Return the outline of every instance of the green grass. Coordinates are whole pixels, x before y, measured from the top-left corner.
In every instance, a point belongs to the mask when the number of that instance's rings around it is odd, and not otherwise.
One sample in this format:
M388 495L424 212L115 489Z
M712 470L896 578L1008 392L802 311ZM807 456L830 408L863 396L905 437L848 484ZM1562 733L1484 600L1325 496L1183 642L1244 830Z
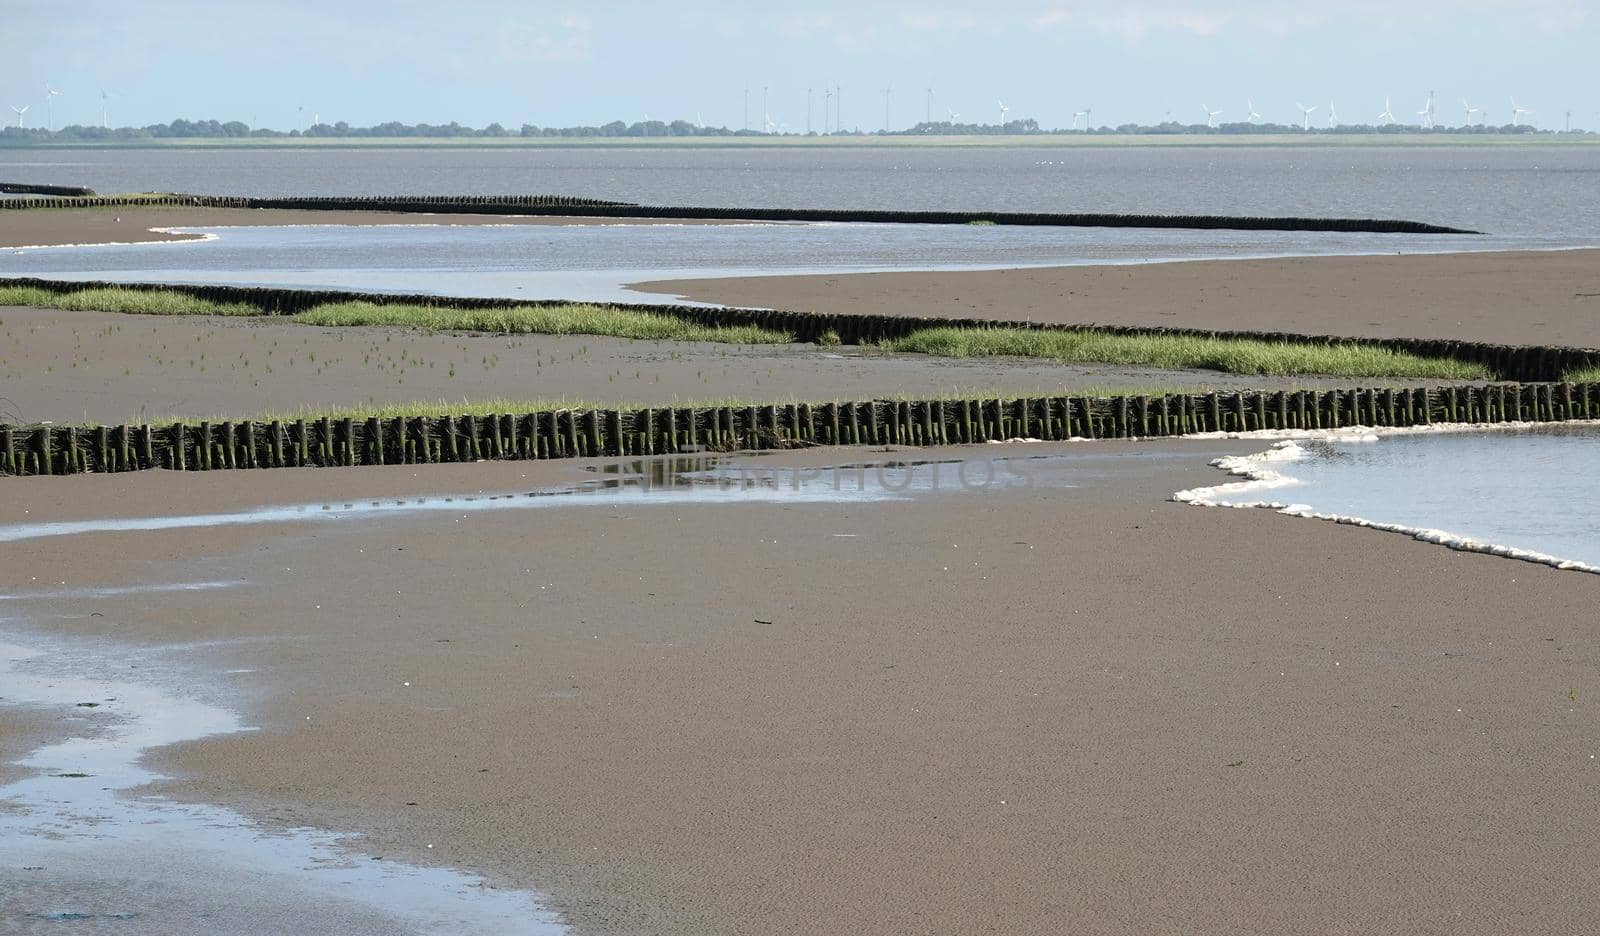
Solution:
M591 305L526 306L498 309L464 309L409 305L381 305L365 302L349 302L319 306L291 317L294 322L322 326L403 326L435 331L473 331L506 334L595 335L630 339L716 342L746 344L787 344L795 340L792 334L754 326L707 327L671 315Z
M1319 375L1356 378L1483 380L1492 376L1484 366L1445 358L1429 358L1359 343L1270 342L1243 338L1113 334L1094 330L1070 331L933 327L880 343L881 350L955 357L1015 356L1084 364L1106 364L1176 370L1210 370L1234 374L1272 376ZM711 327L659 312L581 304L470 309L404 304L388 305L357 301L322 305L289 317L291 322L319 326L407 327L425 330L517 334L588 335L652 341L689 341L743 344L790 344L796 340L792 334L756 326ZM0 286L0 304L143 314L255 316L264 314L251 305L203 300L177 290L88 289L61 293L30 287ZM1600 380L1600 368L1589 368L1568 379ZM838 336L824 335L824 346Z
M116 288L86 289L62 293L31 287L0 286L0 306L27 306L78 311L100 311L152 315L197 315L252 316L263 314L256 307L238 303L222 303L201 299L176 290L136 290Z
M1596 365L1585 368L1570 370L1563 374L1563 381L1571 383L1600 383L1600 365Z
M497 309L464 309L406 304L383 305L367 302L347 302L321 305L286 318L291 322L309 325L336 327L351 326L408 327L431 331L465 331L512 334L588 335L643 340L696 341L741 344L786 344L795 342L793 334L757 326L708 327L669 314L583 304L525 306ZM104 288L59 292L27 286L0 286L0 305L155 315L263 316L267 313L249 304L217 302L198 298L176 290L143 290Z
M1063 331L937 327L920 330L886 344L887 350L953 357L1021 356L1075 363L1099 363L1178 370L1214 370L1228 373L1267 376L1322 375L1340 377L1380 377L1464 380L1489 379L1489 371L1480 365L1443 358L1429 358L1362 344L1319 344L1173 335L1123 335L1092 331Z

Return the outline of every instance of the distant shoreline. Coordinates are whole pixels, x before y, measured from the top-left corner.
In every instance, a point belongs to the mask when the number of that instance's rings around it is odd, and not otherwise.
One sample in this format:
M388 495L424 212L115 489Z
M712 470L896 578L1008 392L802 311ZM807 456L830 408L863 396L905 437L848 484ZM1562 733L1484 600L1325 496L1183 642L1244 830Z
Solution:
M1114 148L1118 147L1185 148L1386 148L1409 147L1444 148L1600 146L1600 133L1484 136L1416 133L1412 134L1110 134L1064 133L924 136L807 136L651 137L372 137L172 138L131 140L55 142L0 142L0 151L175 149L314 149L505 148L558 149L566 148L859 149L1042 147Z

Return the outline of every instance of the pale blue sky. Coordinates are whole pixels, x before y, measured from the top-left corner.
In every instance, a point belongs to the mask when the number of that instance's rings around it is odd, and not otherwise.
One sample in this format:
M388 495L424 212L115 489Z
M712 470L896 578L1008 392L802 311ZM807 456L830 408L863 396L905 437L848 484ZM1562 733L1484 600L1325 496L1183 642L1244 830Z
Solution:
M1600 0L1327 0L1319 3L1200 0L999 0L982 4L811 1L791 6L739 3L435 3L311 0L106 2L6 0L0 6L0 106L29 104L28 126L44 125L44 82L65 92L54 100L55 124L101 122L100 87L116 93L109 103L113 125L216 117L290 130L312 118L363 125L385 120L556 125L680 118L739 128L744 84L751 87L750 123L759 129L764 85L773 122L804 130L807 86L815 89L813 126L821 130L824 85L842 83L845 126L879 130L884 123L883 89L892 83L891 122L901 128L924 118L926 87L934 86L936 119L953 109L965 120L994 122L1003 98L1012 117L1034 117L1047 127L1066 126L1075 110L1092 106L1095 123L1204 121L1203 104L1222 111L1222 121L1244 119L1248 97L1267 121L1298 122L1297 102L1319 105L1319 124L1332 100L1345 123L1372 122L1392 95L1395 116L1413 124L1429 88L1437 89L1440 122L1461 124L1463 96L1497 123L1509 122L1512 95L1546 128L1560 128L1570 108L1574 126L1600 127Z

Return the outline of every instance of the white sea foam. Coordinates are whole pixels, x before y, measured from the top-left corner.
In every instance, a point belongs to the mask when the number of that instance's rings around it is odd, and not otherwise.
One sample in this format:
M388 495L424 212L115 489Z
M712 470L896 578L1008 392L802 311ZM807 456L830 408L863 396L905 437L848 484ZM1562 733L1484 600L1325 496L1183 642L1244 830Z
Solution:
M1583 420L1557 424L1521 422L1485 425L1481 424L1447 423L1408 427L1355 427L1325 430L1264 430L1241 433L1205 433L1188 436L1205 439L1276 439L1271 448L1251 455L1221 457L1209 464L1243 480L1179 491L1171 495L1174 501L1196 506L1269 509L1283 514L1408 535L1417 540L1469 552L1481 553L1546 565L1558 569L1600 574L1600 566L1519 547L1486 541L1442 529L1414 526L1316 510L1313 506L1258 495L1301 485L1301 481L1282 469L1307 458L1310 453L1299 443L1307 441L1370 443L1387 436L1514 430L1553 426L1597 426L1600 420Z

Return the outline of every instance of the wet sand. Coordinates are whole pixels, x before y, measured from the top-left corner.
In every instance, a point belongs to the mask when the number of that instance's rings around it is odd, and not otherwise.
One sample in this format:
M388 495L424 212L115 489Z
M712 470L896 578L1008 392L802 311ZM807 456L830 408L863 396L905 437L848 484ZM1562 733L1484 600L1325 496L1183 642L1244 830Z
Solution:
M394 225L398 224L491 225L692 224L725 222L664 219L574 218L546 216L511 216L472 214L204 208L122 206L109 208L9 210L0 211L0 248L116 243L143 243L195 240L200 236L168 233L154 229L181 227L316 225Z
M1078 366L1023 359L950 359L908 354L885 355L865 349L634 341L583 336L513 336L433 334L394 328L320 328L264 319L142 316L0 307L0 422L144 422L179 416L234 418L355 404L504 399L527 401L658 404L733 399L772 401L923 397L960 394L1048 395L1090 389L1243 388L1263 386L1266 377L1114 366ZM1350 380L1296 378L1295 386L1350 385Z
M630 287L714 303L812 311L1016 319L1055 322L1277 331L1319 335L1438 338L1520 344L1558 344L1600 348L1600 250L1557 252L1298 258L1251 261L1208 261L1120 266L802 276L777 276L645 282Z
M0 722L0 755L6 755L0 761L0 787L29 774L29 770L10 763L10 759L17 754L31 750L58 736L63 727L61 714L57 712L14 707L4 691L0 688L0 710L4 710ZM10 808L4 800L0 800L0 813ZM0 613L0 629L4 629L6 614Z
M56 537L5 547L0 592L38 587L36 579L111 586L242 578L236 591L51 601L52 634L184 648L195 668L240 669L230 696L258 730L164 751L164 796L236 807L269 826L359 831L362 852L462 868L547 894L580 933L1477 933L1582 931L1600 910L1589 876L1600 855L1592 701L1600 692L1591 636L1600 580L1363 530L1251 511L1205 510L1166 502L1172 492L1222 480L1206 458L1261 449L1262 443L1174 442L914 450L899 458L1091 451L1079 487L962 493L920 503L626 505ZM685 387L684 395L874 396L888 361L807 366L742 358L708 382L670 346L609 347L603 339L480 339L347 331L314 341L324 375L308 372L298 326L1 310L6 396L61 419L162 407L240 412L369 398L391 377L388 339L472 382L433 394L411 366L394 399L541 394L540 373L565 397L621 381ZM1171 324L1406 334L1597 344L1588 254L1191 264L1120 268L707 281L708 299L761 305ZM257 505L520 489L585 477L578 462L4 479L0 523L235 510ZM13 760L49 726L6 713L0 760ZM879 455L830 449L761 460L826 464ZM261 358L293 349L300 362L263 380ZM968 387L1007 381L1008 365L989 361ZM217 347L201 373L177 345ZM890 381L911 388L943 371L910 369ZM14 893L19 870L0 867L0 893ZM21 643L30 623L0 624Z
M119 602L56 601L53 632L155 644L195 641L194 665L254 669L238 685L256 732L187 745L159 759L187 779L161 792L238 807L269 822L362 831L365 852L456 865L549 893L581 933L1006 932L1486 933L1581 931L1600 909L1587 877L1600 855L1591 701L1600 690L1589 639L1600 580L1379 534L1252 511L1201 510L1164 501L1174 491L1221 479L1204 459L1262 443L1190 442L913 451L908 456L1089 453L1076 486L956 493L923 503L622 505L320 524L84 535L32 541L0 569L0 589L43 575L81 585L243 578L240 590ZM582 464L514 464L220 473L175 479L166 473L9 481L0 523L483 489L510 490L581 476ZM826 465L870 454L835 450L765 458Z

